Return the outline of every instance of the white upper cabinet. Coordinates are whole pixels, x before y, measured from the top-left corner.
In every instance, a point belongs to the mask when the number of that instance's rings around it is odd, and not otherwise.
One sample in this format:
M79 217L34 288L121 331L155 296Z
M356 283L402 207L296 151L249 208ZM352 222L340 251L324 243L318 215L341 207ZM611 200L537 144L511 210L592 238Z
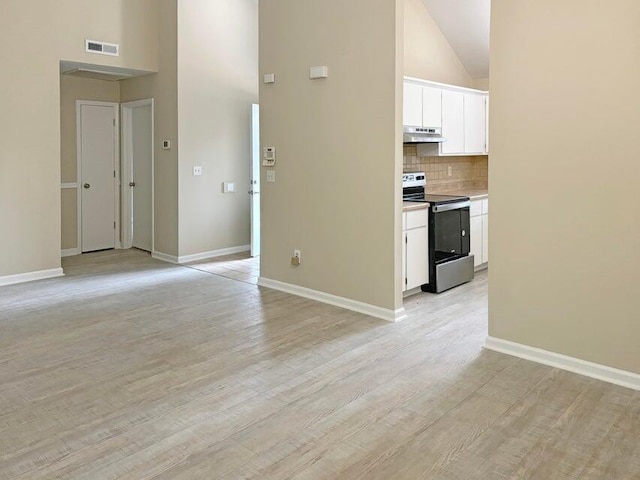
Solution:
M418 144L418 156L457 155L480 155L488 153L488 112L489 100L487 92L466 88L409 78L404 80L403 121L404 126L442 128L442 134L446 141L442 143Z
M403 126L422 127L423 107L423 88L421 85L404 81L403 109Z
M422 87L422 103L423 127L432 127L437 128L442 127L442 90L438 88L426 87Z
M441 153L446 154L465 154L464 104L464 94L460 92L442 90L442 135L447 141L441 144Z
M486 125L485 102L485 95L480 94L464 93L464 152L468 154L483 154L486 150Z
M414 127L442 127L442 90L434 87L426 87L416 83L404 81L403 109L403 125Z
M485 146L485 153L487 153L488 155L489 149L489 95L485 93L484 95L485 99L485 129L486 133Z

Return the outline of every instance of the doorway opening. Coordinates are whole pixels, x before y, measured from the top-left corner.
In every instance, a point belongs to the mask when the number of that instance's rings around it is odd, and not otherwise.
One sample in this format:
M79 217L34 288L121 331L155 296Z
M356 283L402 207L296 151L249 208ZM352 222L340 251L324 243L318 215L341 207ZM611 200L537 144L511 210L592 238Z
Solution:
M189 267L228 278L253 284L257 284L260 273L260 238L261 220L260 211L261 207L260 196L260 171L261 161L259 130L259 104L252 104L250 126L251 130L249 194L250 209L250 251L232 254L189 263Z
M154 106L154 99L145 99L121 104L122 124L122 179L121 183L122 201L122 248L134 248L151 253L154 249Z

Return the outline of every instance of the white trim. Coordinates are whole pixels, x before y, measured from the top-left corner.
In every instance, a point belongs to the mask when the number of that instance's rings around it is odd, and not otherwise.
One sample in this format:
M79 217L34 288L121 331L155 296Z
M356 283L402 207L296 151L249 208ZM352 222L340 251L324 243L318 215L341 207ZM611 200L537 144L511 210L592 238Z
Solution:
M122 185L127 186L133 179L132 145L131 140L131 115L134 108L151 105L151 111L151 229L151 251L154 252L155 242L155 122L155 105L153 97L152 98L121 103L121 116L122 134L121 151L122 173ZM132 248L133 233L132 229L133 213L132 205L133 199L131 188L122 188L121 191L122 218L124 222L122 226L122 248Z
M472 93L483 94L487 94L490 92L486 90L482 90L466 87L426 80L414 77L404 76L403 80L427 86L431 86L447 90Z
M183 256L178 256L178 263L182 264L212 258L239 253L250 251L250 245L242 245L221 249Z
M640 374L635 373L587 361L534 347L529 346L494 337L488 336L485 345L487 349L521 358L600 380L636 390L640 390Z
M161 252L157 251L153 251L151 255L153 257L152 258L169 263L174 264L179 264L178 257Z
M120 234L120 145L120 126L119 103L115 102L108 102L89 100L76 100L76 133L77 191L77 247L82 253L82 188L79 187L82 183L82 141L81 134L82 130L81 113L81 108L83 105L104 106L109 106L114 108L114 117L115 121L114 132L114 169L116 173L114 179L114 217L116 224L114 231L114 245L116 249L121 249Z
M0 286L4 286L52 278L64 276L63 269L61 268L55 268L46 270L36 271L19 274L0 276Z
M61 257L66 257L73 256L81 254L81 253L80 249L76 247L77 248L73 248L65 249L61 250Z
M61 183L61 189L71 189L78 188L78 183L76 182L71 182L69 183Z
M407 317L404 306L396 310L392 310L361 302L319 291L262 277L257 280L259 286L273 289L336 306L361 313L390 322L399 322Z

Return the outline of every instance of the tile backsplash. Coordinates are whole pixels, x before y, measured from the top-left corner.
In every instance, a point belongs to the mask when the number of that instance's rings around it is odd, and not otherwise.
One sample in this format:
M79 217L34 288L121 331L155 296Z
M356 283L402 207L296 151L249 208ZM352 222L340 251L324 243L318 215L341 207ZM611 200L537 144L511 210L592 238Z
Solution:
M470 189L486 189L488 185L488 156L484 155L478 156L425 157L418 157L416 145L404 145L403 172L420 171L426 172L427 180L427 192L432 193L445 192L449 190ZM449 167L451 167L451 176L449 176Z

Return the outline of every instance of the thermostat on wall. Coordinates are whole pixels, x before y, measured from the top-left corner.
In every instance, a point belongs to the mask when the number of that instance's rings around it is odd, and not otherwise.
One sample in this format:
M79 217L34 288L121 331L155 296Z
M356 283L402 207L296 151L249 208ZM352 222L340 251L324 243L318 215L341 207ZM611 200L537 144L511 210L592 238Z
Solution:
M270 167L274 166L276 159L276 151L275 147L264 147L264 153L262 165L265 166Z
M166 150L169 150L171 147L171 141L169 140L163 140L162 143L162 148Z

